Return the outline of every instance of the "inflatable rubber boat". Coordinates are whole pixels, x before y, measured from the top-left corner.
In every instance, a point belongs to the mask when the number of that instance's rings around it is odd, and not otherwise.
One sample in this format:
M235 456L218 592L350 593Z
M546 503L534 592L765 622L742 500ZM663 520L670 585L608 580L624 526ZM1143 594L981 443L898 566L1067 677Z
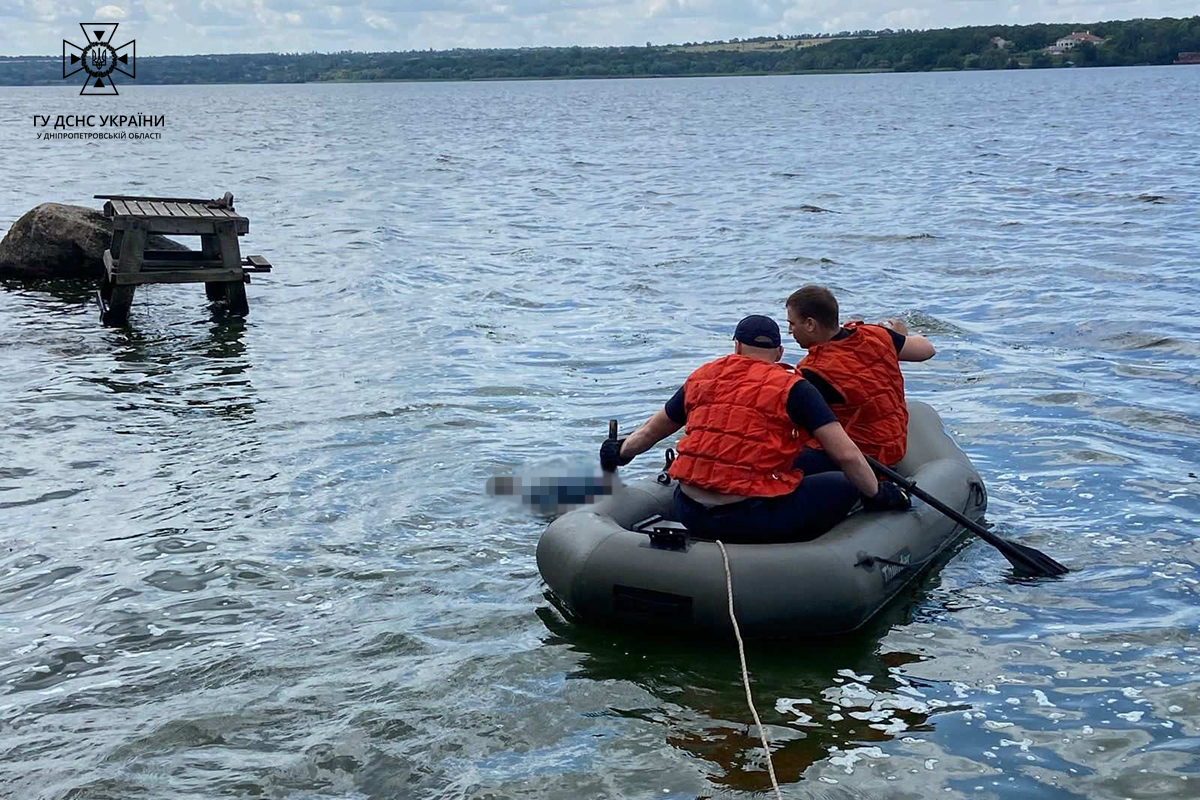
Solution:
M722 634L733 630L728 615L725 566L717 542L693 536L670 519L675 482L663 475L633 482L595 504L566 513L552 522L540 538L536 555L538 568L557 604L584 621ZM786 637L843 633L860 627L965 531L963 527L914 497L911 511L855 512L817 540L791 543L725 544L729 559L738 624L745 635ZM969 459L946 432L936 412L929 405L911 400L907 453L896 469L934 497L975 521L986 510L986 489Z

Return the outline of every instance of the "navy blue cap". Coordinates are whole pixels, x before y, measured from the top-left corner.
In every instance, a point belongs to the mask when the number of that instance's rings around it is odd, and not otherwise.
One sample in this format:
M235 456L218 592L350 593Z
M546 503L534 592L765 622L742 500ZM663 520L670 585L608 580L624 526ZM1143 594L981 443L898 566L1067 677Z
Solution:
M751 315L742 319L735 328L734 339L752 347L767 348L775 348L781 346L781 336L779 326L772 318L761 315Z

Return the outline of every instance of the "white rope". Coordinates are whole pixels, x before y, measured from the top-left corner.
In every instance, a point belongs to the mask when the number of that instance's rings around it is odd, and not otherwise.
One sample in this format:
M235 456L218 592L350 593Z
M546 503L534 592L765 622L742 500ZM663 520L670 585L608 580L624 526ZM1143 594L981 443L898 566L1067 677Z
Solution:
M767 762L768 770L776 798L783 799L773 766L768 738L755 707L751 692L743 642L734 612L734 608L731 571L728 556L723 542L716 540L722 554L726 576L729 617L732 623L737 643L741 667L741 674L746 696L747 703L758 728Z

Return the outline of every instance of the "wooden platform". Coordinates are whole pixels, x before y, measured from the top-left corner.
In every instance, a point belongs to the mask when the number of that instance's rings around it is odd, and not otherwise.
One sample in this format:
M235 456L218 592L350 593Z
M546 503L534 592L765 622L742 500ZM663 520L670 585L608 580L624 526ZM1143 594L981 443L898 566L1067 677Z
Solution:
M260 255L241 258L238 237L249 232L249 220L235 212L232 194L226 193L223 198L211 200L188 198L96 195L96 199L105 199L104 215L112 219L112 238L110 246L103 255L105 274L98 293L102 322L107 325L122 325L126 323L136 287L142 284L204 282L208 299L224 305L229 314L244 315L249 311L244 285L250 282L249 272L270 272L271 264ZM150 234L200 236L200 251L146 250L146 242Z
M170 227L172 233L206 233L214 220L233 220L237 235L245 235L249 230L249 219L235 213L232 208L211 208L206 205L215 202L211 200L164 198L138 198L119 196L109 196L103 211L106 216L114 218L139 218L152 225ZM166 231L150 230L155 233L163 233ZM97 200L107 196L96 195Z

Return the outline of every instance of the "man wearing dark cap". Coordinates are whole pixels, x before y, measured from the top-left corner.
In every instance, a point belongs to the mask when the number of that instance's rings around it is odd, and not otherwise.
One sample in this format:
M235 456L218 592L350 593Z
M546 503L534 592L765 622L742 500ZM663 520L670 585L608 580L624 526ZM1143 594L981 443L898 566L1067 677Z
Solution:
M860 497L869 510L908 509L908 498L895 484L879 483L857 447L848 438L821 395L800 375L778 363L783 353L779 327L771 318L755 314L740 321L735 329L733 353L697 368L664 407L625 439L607 440L601 449L601 466L611 472L686 425L670 475L677 480L673 516L697 535L732 541L795 541L816 538L842 519ZM793 463L811 434L841 469L807 477Z

